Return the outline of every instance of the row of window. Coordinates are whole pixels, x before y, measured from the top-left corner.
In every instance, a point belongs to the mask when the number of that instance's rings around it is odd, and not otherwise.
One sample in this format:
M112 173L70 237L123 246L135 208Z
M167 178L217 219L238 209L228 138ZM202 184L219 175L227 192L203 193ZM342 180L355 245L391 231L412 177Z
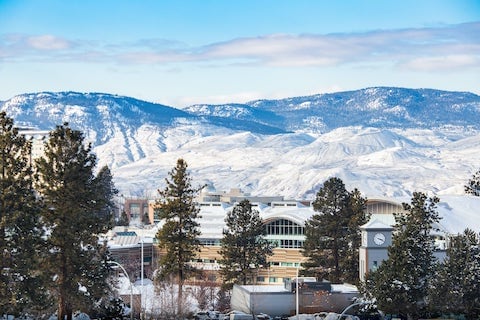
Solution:
M268 279L268 283L279 283L281 280L284 283L291 280L291 278L287 277L283 278L273 277L269 277ZM256 278L256 282L259 283L265 283L266 281L265 277L263 276L259 276Z
M304 228L297 224L289 220L285 219L279 219L269 223L265 226L267 235L304 235Z
M271 243L275 245L275 247L280 248L294 248L296 249L303 248L304 241L302 240L288 239L278 239L280 240L274 239L276 240L270 240ZM220 246L221 244L220 239L214 239L203 238L199 239L201 245L204 246Z
M296 262L270 262L270 266L290 267L299 267L300 265L300 263ZM203 259L199 258L191 261L189 262L196 263L208 263L215 264L219 262L213 259Z
M285 219L279 219L269 223L265 226L267 235L304 235L304 228L297 224L289 220ZM284 239L279 240L269 240L275 244L277 248L293 248L297 249L303 247L304 241L302 240ZM220 239L212 239L202 238L199 243L204 246L221 246Z
M274 244L276 248L293 248L298 249L303 248L304 242L303 240L287 239L271 239L273 240L268 240L273 244Z

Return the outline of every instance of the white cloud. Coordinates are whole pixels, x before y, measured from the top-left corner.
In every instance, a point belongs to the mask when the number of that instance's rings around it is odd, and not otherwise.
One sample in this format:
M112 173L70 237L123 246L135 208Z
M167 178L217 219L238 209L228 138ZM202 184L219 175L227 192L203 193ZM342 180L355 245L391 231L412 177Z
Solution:
M411 70L416 71L434 72L456 70L454 69L477 68L480 66L480 59L478 56L466 55L445 55L447 56L426 57L422 57L411 60L405 63L400 64L400 67Z
M93 43L89 41L71 41L52 35L27 36L23 35L9 36L4 35L0 40L0 56L11 61L23 61L40 58L44 61L59 61L58 51L62 51L61 61L84 62L116 62L121 65L130 64L158 65L172 67L187 63L207 68L231 66L300 67L328 67L344 65L383 65L387 64L414 71L426 72L462 68L480 68L480 22L432 28L370 31L362 33L343 33L322 35L314 34L293 35L289 34L274 34L255 37L241 38L194 47L179 42L162 39L141 39L132 43Z
M62 50L69 49L71 46L70 42L64 39L51 35L42 35L38 36L32 36L25 38L26 42L32 49L43 50Z

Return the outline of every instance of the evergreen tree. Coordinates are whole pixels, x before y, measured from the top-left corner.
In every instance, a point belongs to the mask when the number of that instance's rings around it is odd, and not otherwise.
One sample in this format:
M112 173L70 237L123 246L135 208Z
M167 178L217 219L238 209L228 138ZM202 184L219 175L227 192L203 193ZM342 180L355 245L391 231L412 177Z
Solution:
M195 258L200 249L200 243L197 237L200 235L199 224L196 220L200 210L194 200L202 188L193 188L191 184L191 178L187 170L187 163L182 159L178 159L176 166L169 173L169 178L166 178L166 186L164 190L159 190L160 198L156 201L155 210L161 220L162 226L157 233L156 236L160 248L165 250L165 253L161 255L159 262L159 271L158 276L160 280L165 280L172 276L178 281L177 313L180 317L183 312L183 285L186 280L198 271L189 263Z
M437 275L433 278L429 293L429 298L432 311L444 314L463 314L469 319L478 319L480 316L480 236L473 231L468 229L462 234L453 237L447 250L447 257L445 261L439 265Z
M480 196L480 170L475 173L465 186L465 191L468 195L469 194L476 196Z
M125 211L126 210L122 210L119 220L116 223L117 226L129 226L129 220L127 215Z
M105 228L110 229L115 225L114 220L114 213L116 206L114 201L114 197L118 194L118 190L115 186L113 181L113 177L110 170L108 166L103 166L98 173L95 179L95 184L98 190L95 194L99 197L95 201L101 203L99 211L97 215L99 221Z
M225 220L226 224L226 228L223 232L223 237L221 241L221 249L218 253L223 257L220 262L222 266L220 271L224 280L225 288L230 288L235 284L243 284L252 283L252 280L258 268L267 267L267 257L273 254L273 245L263 238L266 234L266 230L258 211L253 209L251 203L247 200L242 200L239 204L235 205L232 211L228 212Z
M369 221L370 215L366 211L366 205L367 199L361 195L361 193L358 189L354 189L349 195L348 221L347 228L348 233L346 234L347 245L344 251L345 253L341 256L342 276L342 280L349 283L358 284L359 280L359 249L361 245L361 231L359 227Z
M366 289L370 295L377 299L378 308L387 313L401 315L409 319L417 319L426 312L426 301L430 279L434 273L434 265L435 259L433 255L434 247L434 241L431 235L433 225L439 221L439 216L436 210L436 205L440 200L436 197L429 198L423 193L415 192L411 200L411 204L402 204L407 213L395 215L396 222L391 245L388 250L388 259L382 262L378 269L369 273L366 282Z
M41 257L43 229L40 223L40 207L35 195L32 183L32 173L30 161L31 153L31 144L18 131L14 126L13 119L7 117L6 112L0 112L0 252L1 256L0 263L0 315L8 314L17 315L24 313L34 313L36 306L41 306L47 304L44 294L45 290L41 274L37 268L41 265Z
M108 231L110 218L109 214L112 203L111 197L115 192L108 170L102 169L97 176L93 175L97 157L91 152L91 144L85 145L83 134L79 131L73 130L65 123L51 132L45 146L45 156L36 161L38 180L37 189L42 197L46 208L42 213L42 217L48 228L47 247L45 251L49 254L43 267L53 280L51 284L50 292L57 300L57 319L72 319L72 311L79 310L88 311L95 301L108 293L109 287L107 281L109 268L106 262L108 258L105 245L99 244L98 234Z
M334 177L326 181L317 194L313 207L316 212L305 224L305 241L302 254L309 259L303 264L307 274L312 274L321 279L327 279L335 283L347 281L352 282L358 282L358 250L361 239L359 226L367 222L368 218L365 212L366 199L362 197L358 189L348 193L342 180Z

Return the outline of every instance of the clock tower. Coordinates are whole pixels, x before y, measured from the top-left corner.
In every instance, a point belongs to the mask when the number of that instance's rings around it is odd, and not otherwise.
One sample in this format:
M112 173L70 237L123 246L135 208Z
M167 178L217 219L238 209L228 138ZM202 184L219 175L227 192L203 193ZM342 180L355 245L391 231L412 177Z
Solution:
M365 281L365 275L371 270L375 270L380 265L382 261L388 259L388 248L392 242L392 235L393 227L389 226L378 220L370 220L367 224L360 226L362 238L362 242L359 251L359 276L361 281Z

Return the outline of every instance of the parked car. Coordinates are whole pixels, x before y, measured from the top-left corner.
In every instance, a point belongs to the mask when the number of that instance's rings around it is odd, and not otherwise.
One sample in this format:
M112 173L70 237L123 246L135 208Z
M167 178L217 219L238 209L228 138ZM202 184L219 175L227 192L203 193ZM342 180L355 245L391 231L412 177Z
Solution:
M195 320L209 320L211 319L209 314L205 311L200 311L196 312L193 318Z

